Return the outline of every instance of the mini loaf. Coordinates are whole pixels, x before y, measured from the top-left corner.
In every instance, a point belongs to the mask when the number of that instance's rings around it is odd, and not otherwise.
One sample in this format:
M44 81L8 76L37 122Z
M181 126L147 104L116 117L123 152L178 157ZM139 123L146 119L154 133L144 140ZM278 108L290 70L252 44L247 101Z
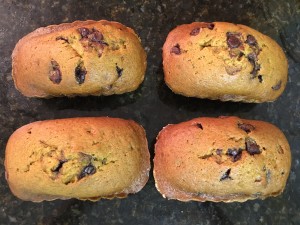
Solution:
M74 198L95 201L101 198L125 197L130 193L135 193L141 190L148 180L150 165L150 158L144 129L135 122L121 119L120 118L77 118L42 121L31 123L20 128L12 134L7 144L5 158L6 179L13 194L22 200L38 202L45 200L64 199Z
M174 125L168 125L159 133L155 147L154 170L154 177L158 191L165 197L169 199L177 199L181 201L188 201L192 200L196 201L231 202L243 202L247 200L259 198L263 199L270 196L276 196L283 192L290 171L291 163L291 154L289 145L283 133L273 125L262 121L246 120L235 117L222 117L218 118L199 118L178 124Z
M97 21L87 20L89 21L79 21L39 28L21 39L17 44L12 55L12 75L17 89L26 96L31 97L39 97L87 95L105 95L120 94L136 90L143 80L146 67L146 55L144 50L138 37L133 30L119 23L106 21L105 20Z
M243 25L239 25L223 22L206 23L202 22L196 22L179 26L170 32L163 47L163 66L166 83L173 92L179 94L190 97L207 98L214 100L218 99L222 101L234 101L253 102L257 103L264 102L273 101L281 95L285 88L287 82L288 66L287 60L283 51L279 45L273 40L267 36L253 29Z

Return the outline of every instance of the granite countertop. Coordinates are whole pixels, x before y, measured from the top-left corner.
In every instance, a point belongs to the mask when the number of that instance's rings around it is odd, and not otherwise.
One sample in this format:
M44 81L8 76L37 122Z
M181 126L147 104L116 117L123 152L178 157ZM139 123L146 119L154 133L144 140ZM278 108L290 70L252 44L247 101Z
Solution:
M1 130L0 147L0 224L150 224L166 225L173 224L286 224L300 224L300 171L299 167L300 145L300 2L296 0L271 0L267 1L253 0L178 1L174 0L158 1L141 0L81 1L70 0L54 1L26 0L22 1L10 0L0 0L0 122ZM170 123L175 123L201 116L233 115L244 118L268 121L278 126L286 135L291 147L292 155L292 168L285 191L282 195L262 200L254 200L243 203L214 203L182 202L164 199L156 190L152 173L148 183L142 191L125 199L103 200L97 202L81 201L73 199L64 201L58 200L50 202L36 203L21 201L12 195L6 182L3 163L6 142L14 130L23 125L38 120L83 116L108 116L132 119L143 125L146 130L151 154L153 159L155 138L162 127ZM118 96L100 97L85 97L42 99L30 99L21 95L14 87L11 75L11 53L17 41L26 34L41 26L88 19L98 20L103 19L118 21L134 29L139 34L148 56L148 65L145 80L139 89L134 92ZM177 25L194 21L226 21L248 25L275 39L283 48L288 58L289 66L289 77L286 89L282 96L274 102L258 104L223 102L188 98L173 94L164 83L163 78L161 48L169 31Z

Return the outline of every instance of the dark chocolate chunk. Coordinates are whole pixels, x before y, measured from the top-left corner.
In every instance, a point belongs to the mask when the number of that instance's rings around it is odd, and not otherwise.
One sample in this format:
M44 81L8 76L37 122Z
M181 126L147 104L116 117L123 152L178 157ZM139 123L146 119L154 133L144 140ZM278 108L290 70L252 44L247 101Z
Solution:
M238 48L242 43L240 39L240 34L238 33L227 32L226 34L227 36L227 44L229 48Z
M228 179L232 179L230 176L231 169L229 169L221 176L220 181L222 181Z
M238 123L238 128L242 129L243 130L247 133L249 133L255 129L255 127L254 126L250 124Z
M257 59L258 61L257 56L253 51L252 53L251 53L247 55L248 61L252 64L253 68L251 72L249 73L252 75L254 76L251 78L255 78L257 74L260 69L260 64L258 64Z
M97 30L93 29L92 31L93 31L92 33L88 35L88 38L93 42L98 42L102 43L103 37L102 33Z
M221 149L217 149L216 152L217 155L222 155L222 151L224 150Z
M242 154L242 150L240 147L239 149L235 148L230 148L228 149L226 154L231 157L233 162L235 162L239 160L241 158Z
M87 72L83 64L84 63L80 63L75 69L75 78L78 83L79 84L80 84L84 83L86 74L87 74Z
M207 26L208 29L213 30L215 26L215 24L213 23L208 23Z
M196 126L201 129L203 130L203 127L201 123L196 123Z
M172 47L170 52L176 54L176 55L180 55L181 54L181 50L179 44L176 44L176 45Z
M96 169L94 165L90 164L86 166L85 166L81 172L78 177L78 179L81 179L86 176L91 175L96 173Z
M194 28L190 33L191 36L195 36L199 34L200 32L200 27L196 27L198 28Z
M253 35L247 35L246 43L252 46L255 46L257 43L257 41Z
M62 78L62 76L59 65L55 60L51 60L51 66L52 68L49 73L49 79L55 84L59 84L61 82Z
M66 159L62 160L59 160L59 163L56 168L52 169L52 172L58 173L63 166L63 164L67 162L69 160L64 160Z
M279 90L281 87L282 81L280 80L276 85L272 86L272 89L275 90Z
M68 38L62 36L58 36L57 38L56 36L56 40L62 40L68 43L69 43L69 42Z
M250 155L259 154L261 153L259 145L257 145L256 141L254 139L250 138L246 138L246 150Z
M77 30L80 34L82 38L86 38L90 33L90 30L87 28L83 28L85 27L81 28L78 28Z
M119 78L120 77L121 77L124 69L119 67L116 65L116 70Z
M262 75L258 75L258 79L261 84L263 81Z

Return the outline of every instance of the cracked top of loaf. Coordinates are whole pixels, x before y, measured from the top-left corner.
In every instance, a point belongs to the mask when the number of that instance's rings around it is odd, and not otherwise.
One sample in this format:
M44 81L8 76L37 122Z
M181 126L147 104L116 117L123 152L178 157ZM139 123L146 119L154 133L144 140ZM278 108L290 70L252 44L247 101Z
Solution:
M136 90L143 80L146 68L146 54L138 37L133 30L119 23L106 21L105 20L97 21L88 20L49 26L40 28L22 38L17 44L12 55L12 73L16 88L27 97L35 97L67 96L82 95L105 95L120 94Z

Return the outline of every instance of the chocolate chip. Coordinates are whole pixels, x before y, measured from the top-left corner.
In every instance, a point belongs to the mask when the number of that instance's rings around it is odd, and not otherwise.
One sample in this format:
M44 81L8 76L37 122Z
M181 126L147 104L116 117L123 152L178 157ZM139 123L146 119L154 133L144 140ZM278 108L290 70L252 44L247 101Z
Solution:
M278 83L277 81L277 84L273 86L272 87L273 90L279 90L281 87L282 82L281 79Z
M259 154L261 153L259 145L257 145L256 141L251 138L246 138L246 150L250 155Z
M227 44L229 48L238 48L242 43L240 39L240 34L238 33L227 32L226 34L227 36Z
M266 180L268 184L270 183L271 179L271 170L268 169L266 172Z
M180 55L181 53L180 45L178 44L176 44L176 45L172 47L170 52L176 54L176 55Z
M213 23L208 23L207 26L208 29L213 30L215 26L215 24Z
M239 160L241 158L242 154L242 150L240 147L239 149L235 148L230 148L228 149L226 154L231 157L233 162L235 162Z
M255 129L255 127L254 126L250 124L238 123L238 128L242 129L243 130L247 133L249 133Z
M231 179L232 181L232 178L230 176L231 169L229 169L221 176L220 181L222 181L227 179Z
M249 73L252 75L254 76L251 78L255 78L257 74L260 69L260 64L258 64L257 59L258 61L257 56L253 51L252 53L251 53L247 55L248 61L252 64L253 68L251 72Z
M222 155L222 151L224 150L221 149L217 149L216 152L217 155Z
M194 28L190 33L191 36L195 36L199 34L200 32L200 27L196 27L198 28Z
M103 158L101 162L103 166L104 165L107 165L107 158Z
M98 42L102 43L103 39L103 37L102 33L95 29L93 29L91 34L88 35L88 38L93 42Z
M263 81L262 75L258 75L258 79L261 84Z
M51 60L51 66L52 68L49 73L49 79L55 84L59 84L61 82L62 78L62 76L59 65L55 60Z
M247 35L246 43L252 46L255 46L257 43L257 41L254 36L250 35Z
M203 127L201 123L196 123L196 126L201 129L203 130Z
M78 179L81 179L86 176L91 175L96 173L96 169L95 166L91 165L93 164L88 164L90 165L85 166L81 172L78 177Z
M120 77L121 77L123 72L123 68L121 68L116 65L116 70L119 78Z
M82 38L83 38L87 37L90 33L90 30L87 28L83 28L85 27L81 28L78 28L77 30L80 34Z
M68 38L61 36L57 37L56 36L56 40L62 40L68 43L69 43L69 42Z
M87 72L83 64L84 63L80 63L75 69L75 78L78 83L79 84L80 84L84 83L86 74L87 74Z
M52 172L58 173L63 166L63 164L67 162L69 160L59 160L59 163L56 168L52 169Z

